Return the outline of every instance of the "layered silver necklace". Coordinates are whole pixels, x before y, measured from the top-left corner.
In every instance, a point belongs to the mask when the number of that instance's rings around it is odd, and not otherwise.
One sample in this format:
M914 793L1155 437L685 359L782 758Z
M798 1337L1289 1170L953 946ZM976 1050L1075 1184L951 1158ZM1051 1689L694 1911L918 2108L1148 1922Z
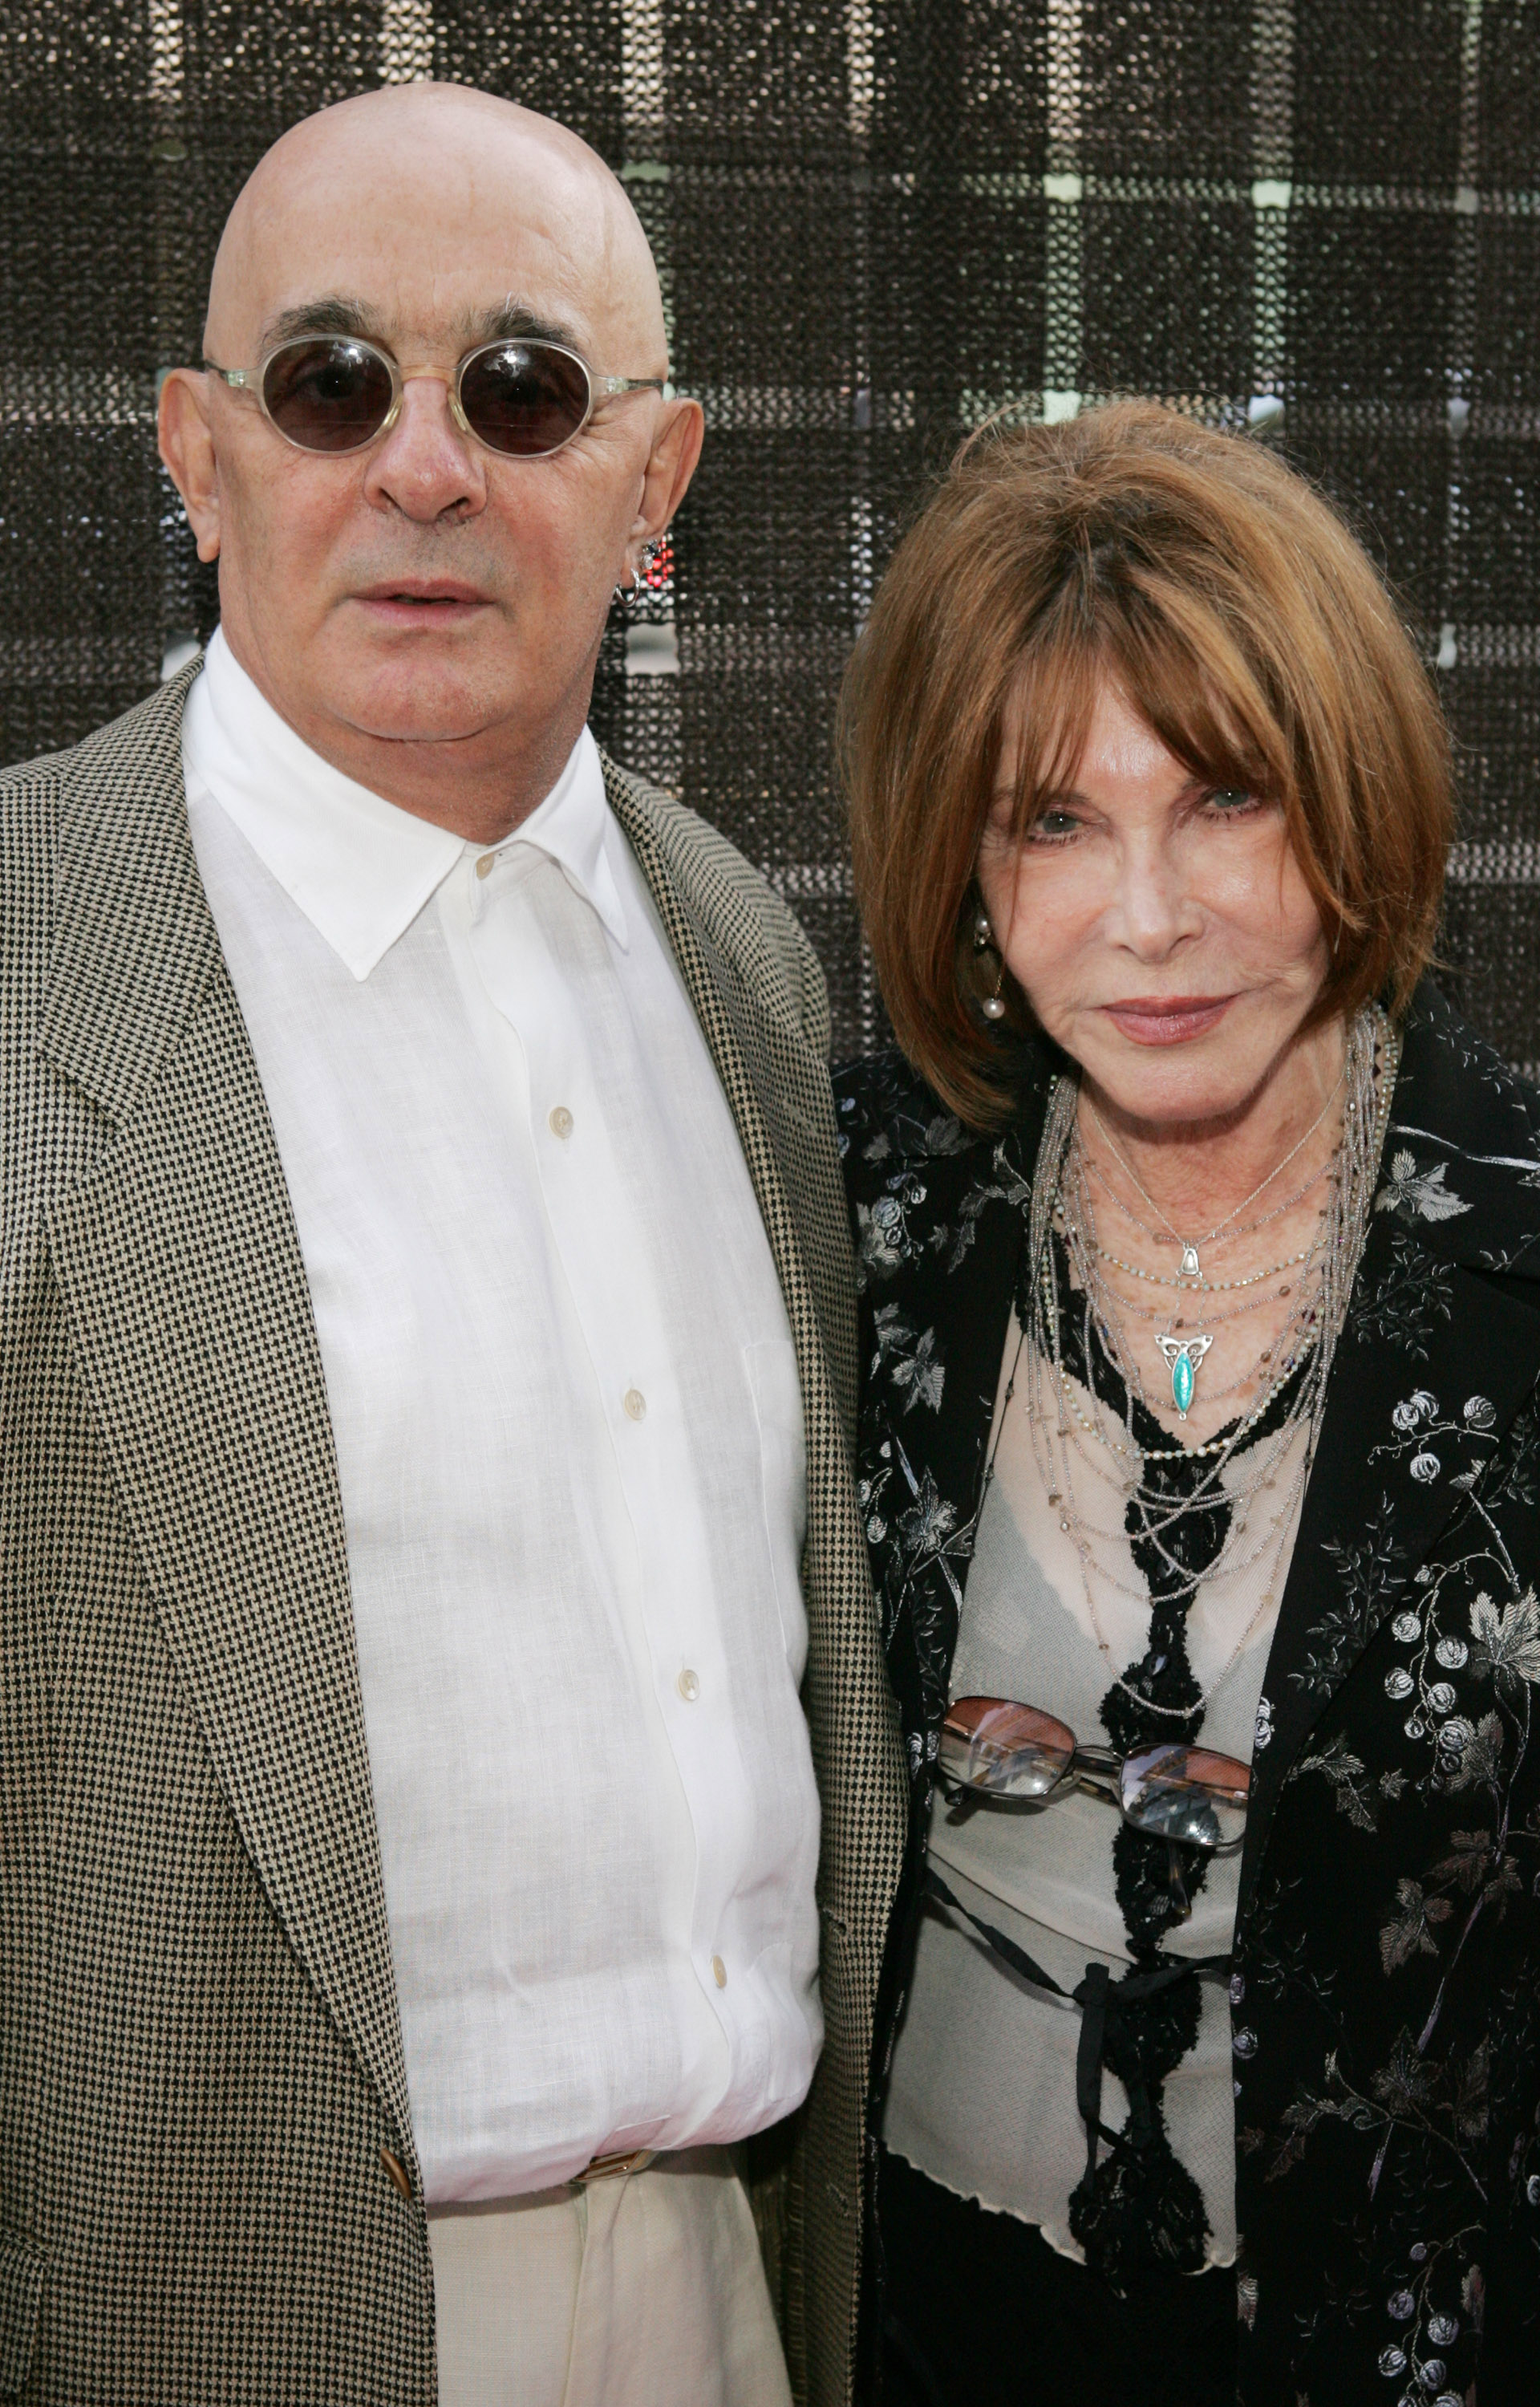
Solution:
M1219 1437L1196 1448L1147 1449L1136 1436L1136 1407L1149 1403L1118 1303L1100 1265L1108 1257L1098 1244L1084 1155L1078 1143L1079 1082L1062 1076L1053 1090L1035 1171L1029 1225L1029 1312L1014 1377L1024 1374L1031 1444L1050 1503L1077 1552L1093 1634L1114 1680L1145 1709L1184 1719L1206 1706L1275 1603L1295 1513L1314 1460L1333 1360L1367 1229L1399 1055L1399 1041L1381 1010L1371 1005L1351 1023L1346 1047L1342 1136L1316 1237L1301 1257L1246 1278L1215 1283L1204 1278L1199 1256L1297 1156L1297 1146L1215 1232L1194 1243L1171 1233L1184 1256L1169 1284L1180 1294L1235 1293L1296 1265L1290 1319L1239 1386L1256 1383L1256 1397ZM1164 1708L1122 1682L1097 1614L1095 1583L1143 1602L1149 1592L1124 1578L1130 1503L1169 1578L1168 1596L1191 1598L1200 1584L1246 1572L1271 1550L1273 1561L1260 1602L1199 1707ZM1187 1572L1174 1536L1181 1520L1222 1504L1228 1507L1226 1534L1216 1557L1198 1574ZM1117 1374L1123 1398L1121 1417L1099 1399L1093 1368L1098 1347ZM1149 1466L1181 1460L1203 1465L1185 1493L1148 1475ZM1081 1316L1083 1388L1064 1363L1065 1315ZM1112 1528L1100 1527L1092 1500L1096 1489L1118 1506ZM1260 1426L1292 1381L1294 1389L1277 1425L1259 1435ZM1070 1276L1065 1287L1054 1235L1062 1239ZM1186 1403L1173 1370L1173 1399L1185 1418Z
M1140 1181L1113 1141L1094 1104L1086 1106L1106 1147L1145 1204L1154 1213L1180 1256L1175 1276L1152 1282L1177 1290L1179 1296L1221 1293L1238 1284L1256 1286L1312 1261L1310 1250L1250 1275L1245 1281L1215 1283L1203 1276L1199 1248L1222 1241L1245 1211L1287 1170L1321 1128L1347 1076L1346 1057L1343 1070L1313 1122L1281 1161L1205 1237L1184 1239ZM1184 1420L1194 1400L1197 1373L1213 1342L1212 1332L1197 1328L1182 1338L1168 1331L1154 1340L1170 1374L1173 1403ZM1085 1156L1077 1132L1073 1145L1077 1175L1071 1182L1083 1189L1086 1169L1106 1184ZM1137 1278L1150 1280L1151 1275L1093 1245L1093 1255ZM1301 1200L1315 1182L1314 1176L1296 1195L1255 1225L1262 1227ZM1125 1215L1149 1236L1159 1235L1123 1204Z

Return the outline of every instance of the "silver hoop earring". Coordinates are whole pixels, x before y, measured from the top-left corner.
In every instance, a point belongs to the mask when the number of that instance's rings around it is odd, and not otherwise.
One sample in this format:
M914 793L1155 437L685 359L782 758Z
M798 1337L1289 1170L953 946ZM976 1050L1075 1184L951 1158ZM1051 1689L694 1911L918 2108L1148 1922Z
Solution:
M984 1018L996 1023L1006 1016L1007 1005L1003 991L1004 960L995 938L987 914L981 910L976 918L972 939L974 966L977 973L987 975L986 964L989 955L994 955L994 985L989 991L978 994L979 1006ZM978 978L976 975L975 987L977 993Z
M645 597L647 590L645 573L650 567L657 547L650 540L642 547L638 561L631 573L631 582L629 589L618 584L614 588L613 598L615 602L633 606Z

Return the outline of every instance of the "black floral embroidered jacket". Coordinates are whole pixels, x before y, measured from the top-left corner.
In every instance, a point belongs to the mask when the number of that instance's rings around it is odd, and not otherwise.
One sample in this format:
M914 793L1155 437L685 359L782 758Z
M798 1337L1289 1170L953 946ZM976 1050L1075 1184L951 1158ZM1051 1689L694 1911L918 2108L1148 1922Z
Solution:
M1409 1016L1380 1177L1264 1686L1231 1983L1240 2234L1238 2398L1246 2406L1517 2407L1540 2396L1540 1733L1531 1730L1540 1691L1540 1096L1516 1079L1425 983ZM970 1136L895 1055L854 1065L836 1079L847 1180L864 1279L860 1490L911 1782L910 1842L879 2000L870 2124L880 2117L917 1920L930 1791L1007 1322L1023 1261L1031 1176L1053 1067L1042 1059L1017 1124L1001 1139Z

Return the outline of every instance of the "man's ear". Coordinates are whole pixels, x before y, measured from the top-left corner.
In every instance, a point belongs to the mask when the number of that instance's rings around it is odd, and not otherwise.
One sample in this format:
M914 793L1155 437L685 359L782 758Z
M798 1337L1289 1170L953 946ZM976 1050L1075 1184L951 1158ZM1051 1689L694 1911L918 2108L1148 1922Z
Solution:
M207 374L178 367L168 372L162 386L158 413L159 453L181 496L195 538L199 560L209 563L218 558L220 547L219 484L211 426L209 383Z
M701 406L695 399L677 398L667 404L645 470L639 511L630 530L630 543L638 547L659 539L672 520L692 478L703 444L704 421Z

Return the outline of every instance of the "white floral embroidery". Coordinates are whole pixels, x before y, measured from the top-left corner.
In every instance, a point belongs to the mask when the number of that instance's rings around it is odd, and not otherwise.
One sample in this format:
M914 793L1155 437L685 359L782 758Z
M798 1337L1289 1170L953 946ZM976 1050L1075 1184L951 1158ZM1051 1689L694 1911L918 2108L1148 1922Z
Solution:
M1437 1478L1441 1468L1440 1457L1425 1448L1413 1458L1408 1467L1411 1476L1421 1484L1427 1484Z
M912 1357L893 1363L891 1376L895 1386L907 1391L906 1411L921 1401L937 1412L940 1409L944 1382L944 1367L934 1359L936 1343L934 1332L928 1329L918 1338Z
M902 1207L893 1197L882 1197L871 1206L857 1204L858 1241L857 1250L862 1264L880 1277L890 1275L899 1268L906 1255L907 1236Z
M1483 1431L1492 1428L1496 1418L1495 1408L1490 1400L1480 1395L1474 1395L1466 1400L1462 1409L1465 1420L1474 1429Z
M937 1358L937 1344L934 1330L928 1329L919 1334L896 1303L879 1307L874 1316L874 1329L878 1344L878 1365L885 1370L895 1389L904 1394L906 1413L922 1402L935 1411L940 1411L944 1387L944 1366Z
M1420 1171L1411 1151L1402 1149L1393 1156L1384 1186L1376 1200L1376 1210L1394 1210L1409 1219L1419 1216L1435 1222L1468 1212L1473 1206L1444 1188L1448 1165L1441 1162Z
M1472 1656L1476 1670L1491 1670L1500 1688L1512 1688L1519 1680L1540 1684L1540 1603L1532 1586L1523 1596L1499 1612L1491 1595L1482 1590L1471 1607L1471 1627L1476 1641Z

